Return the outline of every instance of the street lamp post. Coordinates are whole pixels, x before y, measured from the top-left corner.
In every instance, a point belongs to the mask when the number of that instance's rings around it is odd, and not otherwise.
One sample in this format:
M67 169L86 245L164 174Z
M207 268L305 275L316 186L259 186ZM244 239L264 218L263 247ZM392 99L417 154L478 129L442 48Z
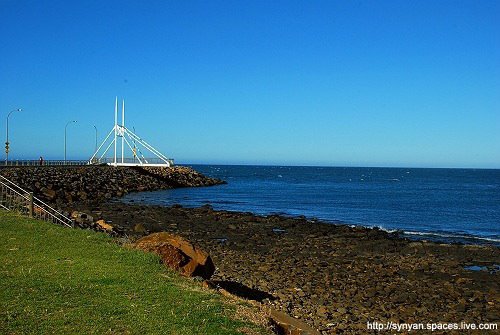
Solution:
M65 125L64 142L64 163L66 164L66 149L67 145L66 147L67 135L67 127L70 123L74 123L78 122L74 120L72 121L68 121L66 125Z
M97 150L97 143L98 135L97 128L94 124L93 126L95 130L95 149L94 154Z
M136 158L137 154L136 142L135 137L134 138L133 143L134 141L133 157L133 162L135 163ZM135 126L133 126L133 130L135 136L136 133Z
M9 112L6 119L6 140L5 145L6 159L5 161L7 166L8 164L8 156L10 148L9 147L9 118L12 113L17 111L20 112L23 110L20 108L16 109L15 109Z

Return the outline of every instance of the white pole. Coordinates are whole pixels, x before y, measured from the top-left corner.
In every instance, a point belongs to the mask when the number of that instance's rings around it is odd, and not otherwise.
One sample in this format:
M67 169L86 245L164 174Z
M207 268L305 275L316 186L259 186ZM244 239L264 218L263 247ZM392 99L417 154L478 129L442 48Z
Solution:
M124 162L124 137L125 127L124 114L125 116L124 107L124 98L122 101L122 138L121 149L122 147L121 159L122 165Z
M116 96L115 103L115 124L114 128L115 132L114 137L114 165L116 168L117 164L117 121L118 105L117 98Z

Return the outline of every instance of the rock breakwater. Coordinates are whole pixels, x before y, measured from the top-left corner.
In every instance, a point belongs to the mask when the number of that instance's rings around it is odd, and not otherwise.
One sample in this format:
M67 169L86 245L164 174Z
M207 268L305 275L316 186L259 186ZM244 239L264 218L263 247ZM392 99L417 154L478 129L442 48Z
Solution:
M100 166L66 166L62 167L54 166L43 166L39 167L6 167L0 169L0 174L26 190L34 192L34 195L59 207L68 208L73 202L99 202L124 195L131 192L136 192L185 187L210 186L226 183L221 180L207 177L188 167L178 166L170 168L156 167L122 167Z

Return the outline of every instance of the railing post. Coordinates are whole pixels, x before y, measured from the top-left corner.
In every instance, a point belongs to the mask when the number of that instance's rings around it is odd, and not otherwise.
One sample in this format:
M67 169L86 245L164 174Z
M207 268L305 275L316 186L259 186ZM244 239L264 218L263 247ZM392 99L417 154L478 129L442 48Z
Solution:
M29 216L32 217L33 217L34 207L33 196L33 192L29 192Z

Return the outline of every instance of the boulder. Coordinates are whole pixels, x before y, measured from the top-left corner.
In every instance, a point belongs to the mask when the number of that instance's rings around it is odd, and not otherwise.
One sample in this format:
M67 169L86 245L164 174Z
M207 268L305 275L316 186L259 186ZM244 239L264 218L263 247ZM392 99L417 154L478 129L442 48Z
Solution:
M269 316L271 323L274 327L277 333L287 335L320 335L319 331L318 331L307 324L297 319L291 317L286 314L270 308L269 312Z
M71 214L71 218L75 220L76 222L81 223L92 223L93 221L93 217L83 212L75 211L74 210Z
M165 232L161 232L151 234L140 239L132 245L138 249L158 254L164 264L179 272L183 275L189 277L194 277L199 276L205 279L209 279L215 271L215 267L209 255L204 251L195 246L183 238L179 236Z
M105 220L101 219L97 221L96 220L96 224L101 228L109 232L113 230L113 226L105 222Z

